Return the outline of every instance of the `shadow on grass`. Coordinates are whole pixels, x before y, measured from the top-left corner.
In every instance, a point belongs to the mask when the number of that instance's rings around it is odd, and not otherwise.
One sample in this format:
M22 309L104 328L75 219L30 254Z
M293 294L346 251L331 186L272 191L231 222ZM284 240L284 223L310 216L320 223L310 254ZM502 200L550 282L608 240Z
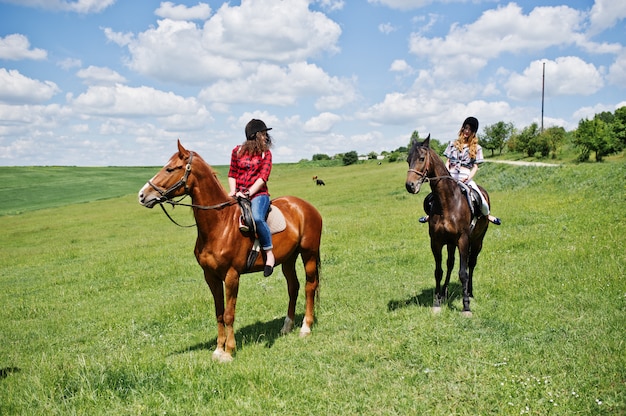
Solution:
M432 307L433 303L435 288L431 287L422 291L421 293L404 300L390 300L388 303L388 311L390 312L407 307L415 305L425 307ZM459 282L450 282L448 286L448 298L446 303L449 308L454 309L452 302L456 299L461 297L462 288Z
M266 348L271 348L277 339L281 336L280 332L283 326L285 317L280 317L267 322L263 322L257 321L256 323L246 326L235 331L235 336L238 350L245 345L260 344L264 344ZM191 351L206 350L213 351L217 345L217 339L215 336L211 341L199 343L177 351L172 352L171 355L186 353ZM295 318L295 322L302 322L304 318L304 314L296 314ZM294 327L294 331L300 330L298 327Z
M0 368L0 379L4 379L5 378L9 375L13 373L16 373L21 371L21 369L17 367L6 367L4 368Z

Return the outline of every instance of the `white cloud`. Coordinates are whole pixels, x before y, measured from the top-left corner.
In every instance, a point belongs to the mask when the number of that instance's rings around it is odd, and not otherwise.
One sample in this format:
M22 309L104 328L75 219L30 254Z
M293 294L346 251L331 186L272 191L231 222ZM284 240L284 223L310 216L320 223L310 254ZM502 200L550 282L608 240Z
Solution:
M75 1L63 0L4 0L5 2L17 4L21 6L46 9L49 10L77 12L82 14L99 13L115 3L117 0L79 0Z
M231 104L252 103L260 103L268 105L286 106L295 104L300 97L314 97L319 96L317 106L321 109L328 109L337 108L353 101L356 97L352 81L329 76L318 66L304 62L297 62L284 67L267 64L261 64L256 68L256 72L244 79L228 80L221 80L202 90L199 95L200 99L207 102L214 102Z
M23 104L17 105L0 103L0 119L2 122L0 125L0 137L7 136L16 139L23 139L28 140L46 135L50 135L60 124L65 124L72 113L69 108L60 106L57 104L45 105L37 105ZM38 126L34 131L31 126Z
M113 85L119 83L125 83L126 79L118 73L112 69L103 67L89 66L88 68L79 70L76 75L80 78L83 79L86 84L92 85L96 84L105 85Z
M626 18L626 2L622 1L608 0L595 0L594 4L589 14L590 24L590 28L589 30L590 34L596 34L604 30L612 27L619 21Z
M593 106L586 106L581 108L574 112L573 118L577 120L588 119L592 119L595 115L605 111L612 112L616 109L614 105L610 105L599 103Z
M485 11L477 21L471 24L462 26L454 24L445 38L438 37L430 38L414 32L410 38L410 52L418 56L426 56L434 65L438 74L443 77L469 76L475 73L487 65L488 61L497 57L506 52L515 54L542 50L554 46L573 44L583 37L576 32L580 28L583 17L582 13L566 6L534 8L528 15L524 15L520 6L514 3L508 5Z
M613 85L623 87L626 83L626 49L623 49L619 55L616 58L613 64L609 67L609 71L607 77L608 82Z
M57 65L65 70L69 70L73 68L80 68L82 65L82 61L79 59L71 58L67 58L58 62Z
M0 68L0 101L7 103L20 104L31 104L45 102L61 91L54 82L48 81L40 81L29 78L23 75L16 70L7 70L4 68Z
M340 10L344 8L345 2L342 0L315 0L315 2L319 3L322 8L330 12Z
M242 77L253 72L259 62L282 64L304 60L326 53L335 53L339 50L337 44L341 30L338 24L319 12L310 11L308 0L290 0L288 8L282 0L244 0L237 7L225 2L200 28L192 22L167 19L159 20L156 26L133 36L118 34L107 28L105 33L109 39L121 45L127 45L130 53L128 66L141 74L172 82L200 85L219 79L230 79Z
M12 34L4 37L5 38L0 38L0 59L13 60L31 59L36 60L43 60L47 58L47 53L45 50L37 48L33 49L30 48L30 42L26 36L19 34Z
M545 62L545 92L547 96L591 95L603 87L603 80L601 72L592 64L588 63L577 57L569 56L560 57L555 60L533 61L521 74L513 73L505 84L508 96L514 99L522 100L540 97L542 89L543 63Z
M393 25L390 23L382 23L384 24L379 24L378 29L381 33L386 34L392 33L393 32L397 30L397 28Z
M165 92L149 87L139 87L135 88L119 84L113 86L90 86L87 91L74 98L70 98L69 102L77 112L88 115L117 116L128 118L141 117L167 117L175 113L183 115L192 115L197 113L201 107L195 98L185 98L170 92Z
M131 33L125 33L115 32L110 28L103 28L104 33L107 40L116 44L123 47L129 45L133 40L135 36Z
M379 124L405 124L415 120L420 113L424 103L417 97L413 97L406 94L396 92L387 94L382 102L374 105L367 110L358 113L357 117L364 120Z
M328 112L324 112L315 117L313 117L304 123L303 128L305 132L316 133L326 133L332 130L334 125L341 120L341 116Z
M174 3L167 1L169 2L162 2L159 7L155 12L157 16L174 20L205 20L211 15L211 6L205 3L198 3L196 6L188 7L184 5L175 5Z
M411 67L405 60L401 59L397 59L392 62L392 63L389 70L393 72L398 72L411 73L413 69Z

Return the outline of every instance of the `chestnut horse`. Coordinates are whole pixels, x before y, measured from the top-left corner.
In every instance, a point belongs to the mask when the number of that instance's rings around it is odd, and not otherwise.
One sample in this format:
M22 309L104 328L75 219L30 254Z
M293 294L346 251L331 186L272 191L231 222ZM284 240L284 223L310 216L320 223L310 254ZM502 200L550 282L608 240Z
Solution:
M434 150L429 147L430 134L423 142L413 141L408 158L409 168L405 185L408 192L416 195L424 182L429 182L434 198L428 222L431 241L431 248L435 261L435 279L434 312L440 311L441 303L447 299L448 286L455 259L455 251L458 246L460 261L459 276L463 291L463 314L471 317L470 299L473 295L472 283L474 270L488 226L489 222L486 216L482 216L473 223L471 210L468 201L459 184L450 174L444 163ZM443 273L442 264L442 248L447 245L447 267L445 283L441 285ZM490 201L487 192L481 188L488 203Z
M198 232L195 249L195 256L204 273L204 277L213 295L218 329L217 345L212 358L222 362L231 362L236 343L233 327L240 275L244 273L262 271L264 266L264 256L258 256L251 270L246 270L247 257L253 245L253 239L242 234L239 229L238 219L241 213L236 200L229 196L217 178L215 172L197 153L187 150L178 142L178 150L155 176L145 184L138 194L139 204L150 208L186 194L191 197L193 211ZM305 295L306 299L305 315L299 336L309 336L314 320L314 304L318 289L320 264L320 245L322 229L322 216L310 203L293 196L286 196L273 199L271 205L279 208L286 220L286 229L273 236L273 249L276 259L276 265L282 264L282 271L286 279L289 298L287 313L281 333L285 334L293 330L296 303L300 285L296 273L296 261L299 254L303 260L306 277Z

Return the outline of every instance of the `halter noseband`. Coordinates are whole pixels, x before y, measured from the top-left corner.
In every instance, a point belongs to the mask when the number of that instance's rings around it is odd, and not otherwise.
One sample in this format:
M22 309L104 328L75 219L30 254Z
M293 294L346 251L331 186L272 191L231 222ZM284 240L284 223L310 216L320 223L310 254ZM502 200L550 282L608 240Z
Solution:
M191 171L191 167L193 158L193 151L189 151L189 159L185 168L185 172L180 180L169 188L167 189L163 189L152 183L152 181L148 181L148 183L154 190L158 192L161 196L159 203L169 200L171 196L171 194L178 190L179 188L184 187L186 193L188 193L187 182L188 177Z
M423 182L421 183L428 181L428 176L427 178L428 173L428 169L427 169L423 172L419 171L415 169L408 169L408 172L412 172L416 174L420 177L420 182Z

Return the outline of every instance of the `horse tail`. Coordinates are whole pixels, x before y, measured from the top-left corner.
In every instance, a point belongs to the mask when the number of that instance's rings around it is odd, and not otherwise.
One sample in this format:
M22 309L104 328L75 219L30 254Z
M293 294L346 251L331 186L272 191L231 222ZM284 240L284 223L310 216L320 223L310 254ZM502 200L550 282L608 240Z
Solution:
M315 295L316 304L319 304L320 300L321 279L321 258L319 252L316 260L317 278L318 283L316 288Z

